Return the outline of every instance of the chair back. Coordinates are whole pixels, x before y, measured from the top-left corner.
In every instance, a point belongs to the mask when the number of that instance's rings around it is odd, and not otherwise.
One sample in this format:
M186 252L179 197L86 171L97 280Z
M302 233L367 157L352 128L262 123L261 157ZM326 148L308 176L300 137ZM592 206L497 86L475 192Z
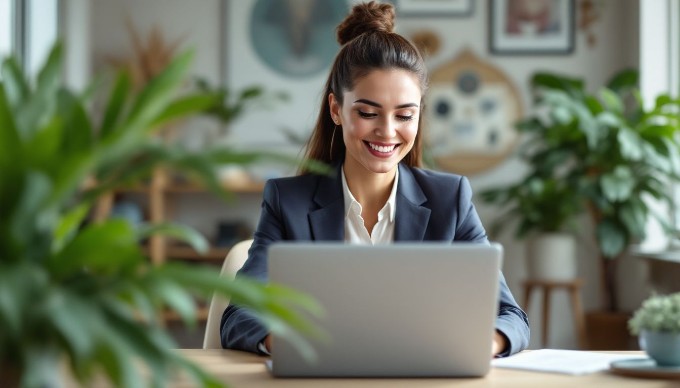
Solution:
M221 349L220 328L220 323L222 315L229 303L229 299L217 295L213 295L209 308L203 345L203 349ZM248 257L248 251L253 241L249 239L240 242L234 245L229 251L225 258L220 275L229 279L233 279L238 271L243 265Z

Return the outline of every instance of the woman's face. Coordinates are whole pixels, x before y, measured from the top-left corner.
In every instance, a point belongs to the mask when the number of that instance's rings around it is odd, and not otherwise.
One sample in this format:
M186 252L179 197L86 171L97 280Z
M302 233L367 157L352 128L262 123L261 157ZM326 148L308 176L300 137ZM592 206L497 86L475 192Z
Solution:
M333 94L329 95L331 115L336 124L342 127L344 143L346 147L345 170L352 169L365 170L360 172L385 173L395 171L398 164L412 148L418 131L421 95L421 90L416 77L406 70L396 69L372 71L357 81L353 90L344 92L344 102L341 106Z

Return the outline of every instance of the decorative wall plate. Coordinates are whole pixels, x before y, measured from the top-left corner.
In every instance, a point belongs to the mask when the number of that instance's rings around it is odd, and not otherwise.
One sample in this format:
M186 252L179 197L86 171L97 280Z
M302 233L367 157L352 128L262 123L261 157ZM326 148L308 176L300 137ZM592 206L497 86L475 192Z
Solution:
M475 174L489 169L500 163L513 152L518 136L513 124L522 117L521 99L516 87L502 71L493 65L478 58L471 50L465 49L452 60L432 72L425 103L424 139L433 158L441 169L465 175Z

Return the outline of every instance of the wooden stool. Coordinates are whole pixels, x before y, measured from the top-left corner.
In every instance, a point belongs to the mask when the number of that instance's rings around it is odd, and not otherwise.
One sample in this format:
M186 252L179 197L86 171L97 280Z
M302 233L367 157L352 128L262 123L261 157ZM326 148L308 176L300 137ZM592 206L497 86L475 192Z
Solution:
M530 304L530 300L532 292L535 287L543 291L542 331L542 347L547 347L549 329L550 297L553 289L565 288L569 292L574 320L574 325L578 340L579 347L582 349L587 349L587 343L585 331L584 315L580 297L580 289L583 283L582 279L575 279L571 281L528 280L523 283L524 291L524 309L527 314Z

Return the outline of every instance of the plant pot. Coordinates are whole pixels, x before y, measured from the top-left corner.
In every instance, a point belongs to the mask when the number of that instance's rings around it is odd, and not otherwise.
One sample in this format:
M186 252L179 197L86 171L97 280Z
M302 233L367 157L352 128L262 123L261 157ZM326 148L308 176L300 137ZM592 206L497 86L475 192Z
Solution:
M561 233L545 233L534 236L528 241L527 248L527 267L529 279L536 280L567 281L575 279L577 275L576 254L576 244L575 239L571 234Z
M13 388L20 386L21 376L21 371L15 364L1 360L0 361L0 384L2 387Z
M656 361L657 365L662 366L676 367L680 365L680 333L670 333L647 331L642 331L639 338L640 346L650 357Z

